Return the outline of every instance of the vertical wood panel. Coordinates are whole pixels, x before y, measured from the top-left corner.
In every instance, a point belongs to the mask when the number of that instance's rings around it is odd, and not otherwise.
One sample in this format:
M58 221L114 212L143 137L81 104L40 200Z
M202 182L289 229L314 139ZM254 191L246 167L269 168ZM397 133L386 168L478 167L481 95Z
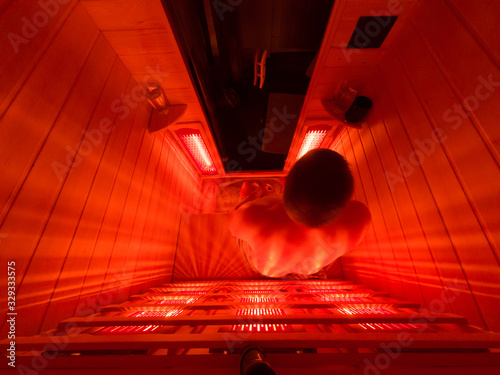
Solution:
M2 33L0 40L0 49L3 55L0 64L0 77L2 77L2 86L0 90L0 117L3 115L33 69L50 44L54 37L75 7L78 1L72 0L62 5L55 0L53 6L42 8L38 2L6 0L0 3L0 29ZM39 15L34 23L35 14ZM7 7L7 1L10 3Z
M87 315L95 311L97 304L108 304L128 294L129 289L142 290L147 282L154 286L171 278L181 200L194 193L199 185L198 177L177 160L179 151L163 141L162 135L152 136L147 131L151 109L133 100L138 87L130 73L81 5L77 5L71 14L61 12L57 18L27 46L29 51L16 57L20 63L5 58L0 65L0 69L13 70L8 82L2 79L2 95L12 95L3 102L5 113L0 120L1 145L0 164L4 173L0 190L1 208L1 259L15 259L17 272L19 323L16 334L36 334L39 330L52 329L59 320L75 315ZM6 21L6 13L29 17L34 5L25 8L22 1L12 1L0 18L0 22ZM157 256L169 261L156 269L156 275L149 275ZM103 127L115 123L112 131L104 131ZM6 301L3 289L0 300ZM5 315L2 307L2 324Z
M379 65L381 74L375 74L370 86L378 88L369 93L375 105L358 136L354 130L342 134L342 142L352 147L374 222L381 258L393 270L391 248L396 256L396 263L399 267L407 265L412 268L425 302L430 308L448 310L466 316L472 324L499 331L500 327L496 318L499 302L500 269L498 260L499 198L498 128L496 124L498 102L496 85L500 78L496 54L488 46L495 37L487 35L480 14L491 20L491 11L479 4L454 0L440 0L431 3L421 2ZM362 270L358 271L355 264L371 261L365 254L356 250L342 259L346 274L356 278L364 276ZM396 234L394 224L401 222L400 229L405 241L379 242L386 222L389 239ZM413 283L400 267L398 272L404 284ZM371 245L375 239L369 233L360 247ZM410 292L409 299L415 298L415 292ZM466 9L471 13L470 19L464 13Z

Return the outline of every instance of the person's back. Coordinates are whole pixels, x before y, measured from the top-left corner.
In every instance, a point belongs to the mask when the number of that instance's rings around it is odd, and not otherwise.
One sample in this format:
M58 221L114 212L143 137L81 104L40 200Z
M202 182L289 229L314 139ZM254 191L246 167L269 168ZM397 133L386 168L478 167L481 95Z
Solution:
M370 215L366 206L359 202L350 200L353 188L353 182L345 160L339 155L329 150L321 149L322 151L315 150L306 155L297 168L293 167L286 182L284 195L277 194L255 183L245 183L242 188L240 203L229 217L229 228L232 234L248 244L245 254L252 267L265 276L280 277L290 274L310 275L318 271L356 246L370 221ZM334 174L325 178L321 173L329 173L329 167ZM333 175L334 181L328 181ZM312 175L308 169L313 169Z

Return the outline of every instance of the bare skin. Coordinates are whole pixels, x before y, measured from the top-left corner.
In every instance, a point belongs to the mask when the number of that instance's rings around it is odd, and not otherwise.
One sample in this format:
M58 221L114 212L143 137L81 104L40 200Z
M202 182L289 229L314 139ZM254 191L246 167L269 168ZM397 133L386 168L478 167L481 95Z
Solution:
M233 235L247 242L251 249L252 265L263 275L271 277L280 277L289 273L306 274L315 273L352 249L358 244L370 222L371 217L368 208L359 201L350 201L335 220L319 228L310 228L294 222L286 213L281 194L277 194L268 186L260 186L255 183L244 182L240 194L240 202L229 216L229 229Z

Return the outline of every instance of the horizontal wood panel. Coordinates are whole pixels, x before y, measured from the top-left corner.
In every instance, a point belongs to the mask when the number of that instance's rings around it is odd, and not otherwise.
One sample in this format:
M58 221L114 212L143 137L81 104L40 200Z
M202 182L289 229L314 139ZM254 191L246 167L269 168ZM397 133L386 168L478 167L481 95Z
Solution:
M112 336L100 336L98 342L94 335L80 335L70 340L65 350L113 350L137 348L151 349L160 348L180 348L184 347L197 348L207 347L218 348L227 348L228 335L220 334L202 335L145 334L139 335L122 336L119 342ZM262 348L282 347L287 348L306 347L341 347L345 348L370 347L379 347L381 343L397 342L400 333L359 333L355 335L351 335L328 333L313 334L307 333L252 333L252 342ZM470 333L456 333L452 335L446 333L407 333L412 342L412 348L477 348L500 347L500 334ZM20 350L35 350L44 346L47 338L38 336L18 340L16 346ZM235 348L244 348L247 344L247 339L233 335L230 336ZM2 341L0 348L6 349L8 344Z

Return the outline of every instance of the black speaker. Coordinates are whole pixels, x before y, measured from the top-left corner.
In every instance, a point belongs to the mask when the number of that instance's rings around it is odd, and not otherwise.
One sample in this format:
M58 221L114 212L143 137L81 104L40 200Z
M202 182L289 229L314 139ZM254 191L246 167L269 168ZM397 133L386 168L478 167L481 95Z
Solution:
M367 97L363 96L359 96L354 99L351 105L348 109L345 114L345 121L352 124L357 123L363 120L372 106L372 101Z

